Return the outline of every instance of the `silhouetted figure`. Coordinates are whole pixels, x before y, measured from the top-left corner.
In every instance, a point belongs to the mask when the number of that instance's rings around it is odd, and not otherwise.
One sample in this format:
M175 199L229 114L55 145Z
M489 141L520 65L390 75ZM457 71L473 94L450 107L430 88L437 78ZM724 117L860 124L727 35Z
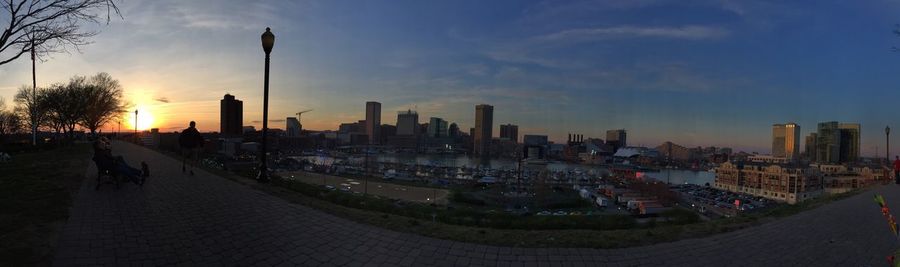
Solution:
M136 184L142 186L149 175L149 168L145 162L141 162L141 166L145 168L146 172L129 166L122 156L113 156L111 152L111 145L109 140L105 137L100 137L94 144L94 160L96 161L99 168L111 170L127 178Z
M196 127L196 123L191 120L189 128L183 130L179 137L179 145L180 143L183 159L182 173L187 171L187 165L191 165L190 175L194 175L193 169L199 161L198 156L203 144L203 138L195 127Z
M895 160L893 163L893 168L895 177L895 182L896 184L900 184L900 156L895 156Z

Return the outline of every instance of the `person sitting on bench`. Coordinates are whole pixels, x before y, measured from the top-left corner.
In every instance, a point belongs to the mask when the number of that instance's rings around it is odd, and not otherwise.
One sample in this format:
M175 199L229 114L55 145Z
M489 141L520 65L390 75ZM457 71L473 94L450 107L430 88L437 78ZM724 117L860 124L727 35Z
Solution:
M113 156L111 152L111 145L109 139L102 137L95 142L94 149L95 159L98 165L111 170L126 177L137 185L143 185L149 173L149 168L145 162L140 163L144 170L137 169L129 166L122 156Z

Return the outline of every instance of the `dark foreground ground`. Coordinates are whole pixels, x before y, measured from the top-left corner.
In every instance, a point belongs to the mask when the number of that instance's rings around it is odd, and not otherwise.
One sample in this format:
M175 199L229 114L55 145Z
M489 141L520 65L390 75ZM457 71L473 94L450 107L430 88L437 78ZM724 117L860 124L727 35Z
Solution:
M340 265L422 266L449 265L498 266L743 266L885 266L886 257L898 247L897 239L893 237L872 198L872 193L885 194L891 207L900 207L900 186L885 186L805 212L758 226L701 239L691 239L649 246L619 249L543 248L509 248L441 240L387 230L346 220L260 192L241 184L198 170L196 176L182 175L179 163L168 157L138 146L117 142L113 149L135 165L145 160L154 168L151 180L142 189L130 184L117 191L108 185L94 192L94 181L87 178L75 199L70 218L64 227L53 261L54 265L157 265L176 264L199 265ZM94 177L96 170L92 166L87 169L87 177Z

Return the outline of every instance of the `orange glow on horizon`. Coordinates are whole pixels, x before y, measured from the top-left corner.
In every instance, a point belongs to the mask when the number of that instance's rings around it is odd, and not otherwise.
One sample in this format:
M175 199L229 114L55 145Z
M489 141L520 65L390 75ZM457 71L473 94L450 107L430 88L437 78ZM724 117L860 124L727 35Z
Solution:
M131 114L127 116L126 123L127 127L133 130L140 130L138 131L148 130L154 127L154 118L152 114L148 108L144 107L137 107L137 120L135 120L135 115L134 111L128 112ZM135 125L136 121L137 123L136 128Z

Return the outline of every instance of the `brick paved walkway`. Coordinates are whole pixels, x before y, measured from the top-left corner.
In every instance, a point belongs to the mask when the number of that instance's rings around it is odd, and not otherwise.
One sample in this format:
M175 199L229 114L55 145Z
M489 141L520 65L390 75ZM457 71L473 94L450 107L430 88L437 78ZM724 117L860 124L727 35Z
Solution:
M158 265L173 264L196 265L343 265L420 266L449 265L512 266L581 266L885 266L885 259L897 246L869 192L810 211L760 226L701 239L694 239L643 247L610 250L565 248L542 249L497 247L441 240L386 230L345 220L307 207L290 203L202 171L193 177L182 175L176 161L152 151L126 143L114 143L114 150L136 165L143 159L153 167L154 176L142 190L130 183L117 192L108 186L94 192L94 180L86 180L75 200L71 216L64 228L54 260L55 265ZM873 190L887 196L891 204L900 213L900 186L884 186ZM96 174L92 165L88 170L89 178Z

